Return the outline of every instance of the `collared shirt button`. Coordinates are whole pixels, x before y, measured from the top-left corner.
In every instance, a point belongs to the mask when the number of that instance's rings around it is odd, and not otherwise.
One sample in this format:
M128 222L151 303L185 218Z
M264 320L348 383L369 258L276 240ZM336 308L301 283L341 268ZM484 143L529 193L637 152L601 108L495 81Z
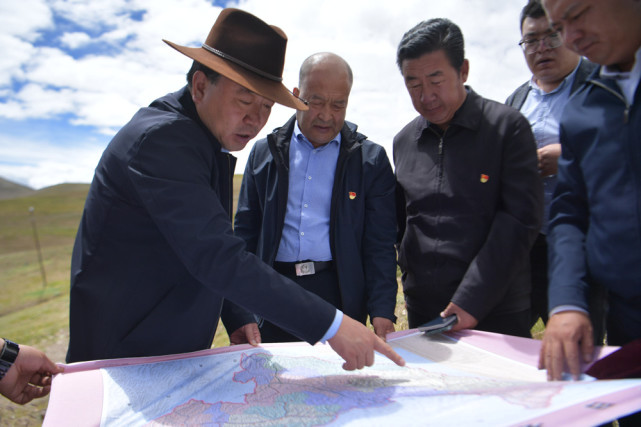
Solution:
M303 236L304 236L304 232L300 232L300 235Z

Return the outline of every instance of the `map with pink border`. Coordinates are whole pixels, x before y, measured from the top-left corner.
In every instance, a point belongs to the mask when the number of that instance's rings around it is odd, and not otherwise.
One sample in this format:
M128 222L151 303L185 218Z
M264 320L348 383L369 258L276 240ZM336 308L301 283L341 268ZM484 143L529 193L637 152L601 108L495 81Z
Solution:
M197 425L392 425L528 425L539 424L588 425L607 421L641 408L641 380L546 382L544 374L531 363L539 341L471 331L428 338L415 331L397 332L388 340L408 362L406 367L398 367L379 354L373 367L351 372L341 370L342 360L326 345L311 346L301 343L275 344L258 347L241 346L182 355L91 362L69 365L64 375L56 376L44 425ZM78 412L80 419L70 420L69 415ZM613 349L603 349L604 355Z

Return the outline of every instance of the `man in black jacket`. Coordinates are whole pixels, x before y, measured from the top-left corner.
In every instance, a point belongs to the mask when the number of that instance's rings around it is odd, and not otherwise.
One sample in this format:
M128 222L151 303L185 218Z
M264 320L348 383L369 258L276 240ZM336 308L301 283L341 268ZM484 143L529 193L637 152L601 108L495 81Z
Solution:
M166 42L194 61L186 87L153 102L149 107L141 109L113 138L100 160L87 198L72 257L71 277L69 362L95 359L146 356L195 351L210 348L218 323L223 297L263 316L308 342L327 341L346 361L346 370L372 365L375 349L403 363L393 350L364 326L275 272L252 254L246 252L244 242L233 235L231 223L232 179L235 160L229 153L243 148L266 123L274 102L295 108L307 108L281 82L287 38L280 28L268 25L251 14L235 9L225 9L221 13L202 47L192 48Z
M394 331L396 297L397 293L395 240L394 177L388 158L383 148L356 131L356 126L344 121L353 78L351 69L344 59L332 53L317 53L306 59L301 66L299 84L293 93L307 101L309 111L299 111L285 125L254 145L246 166L236 214L234 232L246 241L248 249L280 272L339 308L351 317L364 323L368 315L377 335L384 339L387 333ZM298 339L269 321L261 319L260 333L263 341L290 341Z
M530 121L537 146L538 166L544 190L544 215L542 227L532 249L530 258L532 282L531 312L532 326L541 318L545 324L548 318L547 279L548 255L546 238L550 204L557 180L557 165L561 150L559 135L559 121L564 108L571 94L584 83L596 66L564 46L560 34L551 29L540 0L530 0L522 10L520 19L522 39L519 44L523 50L526 62L532 73L532 78L517 88L506 100L506 104L518 109ZM602 335L603 328L594 328L598 336Z
M542 190L537 171L535 144L529 123L519 112L507 106L482 98L465 85L470 65L464 57L463 37L458 26L445 19L434 19L420 23L403 36L397 52L397 61L414 106L420 115L397 134L394 140L394 158L397 181L399 241L399 259L410 327L415 327L438 316L458 315L458 323L454 330L473 328L519 336L530 336L529 308L530 304L529 252L539 230L542 213Z

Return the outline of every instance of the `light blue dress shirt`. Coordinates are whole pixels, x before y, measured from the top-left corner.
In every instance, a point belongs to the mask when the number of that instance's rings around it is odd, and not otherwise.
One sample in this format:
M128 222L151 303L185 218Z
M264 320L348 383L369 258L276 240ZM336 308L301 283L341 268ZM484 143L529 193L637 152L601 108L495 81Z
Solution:
M578 69L578 64L573 72L569 74L557 88L547 94L536 83L533 77L530 83L530 90L520 111L529 120L537 145L537 149L560 142L559 131L559 124L562 113L571 93L571 87ZM550 204L557 181L556 175L551 175L543 178L544 200L544 218L540 233L547 234Z
M325 343L330 339L334 337L338 331L344 315L341 311L337 309L335 315L334 319L328 330L320 340L320 342Z
M289 154L289 185L287 206L283 230L277 255L275 260L281 262L292 262L308 260L317 261L332 261L329 230L331 202L334 178L341 140L340 133L330 142L316 149L301 132L297 122L291 138Z

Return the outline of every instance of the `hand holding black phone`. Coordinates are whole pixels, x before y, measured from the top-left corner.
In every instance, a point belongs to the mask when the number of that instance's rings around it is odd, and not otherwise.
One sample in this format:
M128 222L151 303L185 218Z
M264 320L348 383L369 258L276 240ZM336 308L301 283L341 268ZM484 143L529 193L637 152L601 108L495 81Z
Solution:
M418 330L423 332L428 335L445 332L451 330L458 321L457 315L454 314L444 318L439 316L435 319L424 324L418 327Z

